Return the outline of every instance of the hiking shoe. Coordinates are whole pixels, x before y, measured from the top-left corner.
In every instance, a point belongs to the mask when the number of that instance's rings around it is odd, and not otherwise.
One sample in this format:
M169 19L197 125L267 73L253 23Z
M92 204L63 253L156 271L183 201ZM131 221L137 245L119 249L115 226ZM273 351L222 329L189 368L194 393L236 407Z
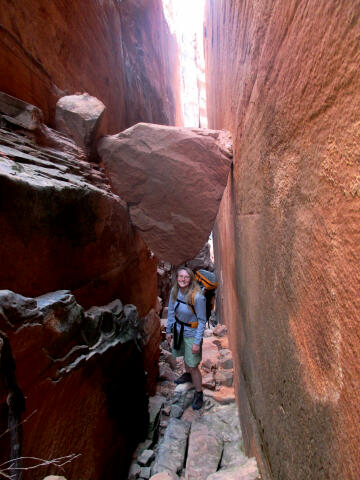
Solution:
M174 383L179 385L184 383L191 382L192 380L191 374L187 372L184 372L181 376L174 380Z
M198 410L202 408L203 404L203 392L201 391L199 392L195 391L192 403L192 406L193 410Z

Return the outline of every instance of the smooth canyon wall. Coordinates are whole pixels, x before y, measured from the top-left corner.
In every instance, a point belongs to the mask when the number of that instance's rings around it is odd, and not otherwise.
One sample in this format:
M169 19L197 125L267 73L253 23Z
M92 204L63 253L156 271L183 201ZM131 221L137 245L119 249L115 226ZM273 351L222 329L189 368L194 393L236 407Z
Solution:
M359 320L360 254L359 231L360 184L359 177L359 137L360 77L358 68L360 52L359 22L360 6L358 2L329 0L289 1L222 1L208 0L206 9L205 40L209 128L229 129L234 140L234 167L217 218L215 233L216 252L221 279L220 306L223 320L229 325L233 350L236 358L238 399L247 450L259 459L264 478L277 480L310 479L354 480L359 478L360 458L358 426L360 422L358 384L360 376L359 357L360 333Z
M85 91L101 100L107 107L108 128L107 133L115 133L140 121L167 124L179 123L180 118L177 49L175 38L169 32L159 0L83 2L35 0L0 0L0 90L37 106L43 110L46 123L54 124L56 102L60 96Z

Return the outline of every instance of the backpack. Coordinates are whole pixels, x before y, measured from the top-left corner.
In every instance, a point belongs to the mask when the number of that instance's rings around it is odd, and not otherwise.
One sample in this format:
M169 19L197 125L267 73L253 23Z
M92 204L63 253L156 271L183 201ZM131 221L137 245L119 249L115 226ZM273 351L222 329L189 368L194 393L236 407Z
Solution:
M200 269L195 272L195 277L199 284L201 288L203 294L206 300L206 317L208 323L212 310L214 309L215 293L217 286L217 279L215 273L208 271L204 269Z

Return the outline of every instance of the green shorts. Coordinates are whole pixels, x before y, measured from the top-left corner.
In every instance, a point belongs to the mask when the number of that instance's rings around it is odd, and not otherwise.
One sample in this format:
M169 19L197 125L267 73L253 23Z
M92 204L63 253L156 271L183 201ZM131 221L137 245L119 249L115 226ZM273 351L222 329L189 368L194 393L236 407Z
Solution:
M173 346L172 351L172 355L175 357L179 357L184 356L184 362L190 367L196 367L200 364L202 357L202 348L200 349L200 353L196 354L192 354L192 348L194 341L194 337L183 337L181 345L179 350L175 350Z

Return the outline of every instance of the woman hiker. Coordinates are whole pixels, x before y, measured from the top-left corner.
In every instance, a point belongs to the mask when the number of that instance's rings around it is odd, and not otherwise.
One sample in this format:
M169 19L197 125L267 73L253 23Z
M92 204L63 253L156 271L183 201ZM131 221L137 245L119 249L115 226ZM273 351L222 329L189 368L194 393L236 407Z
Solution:
M200 410L203 404L202 379L200 371L198 367L202 357L202 340L206 322L206 299L202 294L194 275L191 269L182 266L177 272L176 280L171 290L168 311L168 317L166 331L166 336L169 346L173 338L172 355L176 357L183 356L184 358L185 373L175 380L175 383L179 384L191 381L195 388L195 392L191 407L195 410Z

